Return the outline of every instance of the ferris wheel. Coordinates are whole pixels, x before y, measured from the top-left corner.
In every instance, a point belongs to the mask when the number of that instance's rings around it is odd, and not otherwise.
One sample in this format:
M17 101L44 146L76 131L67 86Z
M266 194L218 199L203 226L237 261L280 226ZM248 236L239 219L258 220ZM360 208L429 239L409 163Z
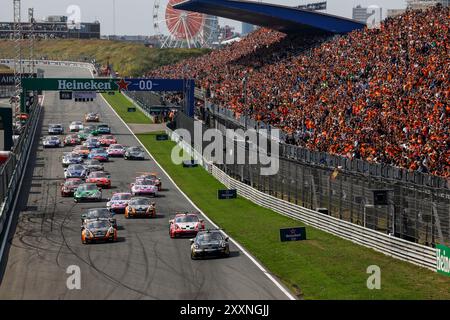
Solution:
M214 36L218 26L218 22L217 17L215 17L199 13L179 10L174 9L173 6L186 0L155 0L153 8L153 23L155 31L160 40L161 48L203 48L211 46Z

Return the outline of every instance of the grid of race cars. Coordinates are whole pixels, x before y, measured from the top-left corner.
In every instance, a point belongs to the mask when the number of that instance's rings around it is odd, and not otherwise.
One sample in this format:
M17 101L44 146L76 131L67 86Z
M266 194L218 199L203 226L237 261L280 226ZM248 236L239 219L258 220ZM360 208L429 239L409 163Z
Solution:
M112 133L108 124L100 123L100 116L96 113L89 113L84 116L84 121L72 121L69 126L69 133L65 135L64 124L48 124L48 136L43 138L43 148L72 148L71 152L65 152L62 158L65 179L61 184L61 197L72 197L76 203L83 202L102 202L102 189L108 189L112 187L112 179L110 174L105 170L110 158L122 158L126 160L146 160L145 151L139 146L123 146ZM118 237L116 214L123 214L126 219L137 217L143 217L152 218L156 217L156 204L154 200L162 190L162 184L156 173L140 173L130 185L130 189L114 193L107 203L105 208L92 208L83 213L81 217L81 239L82 243L117 241ZM169 222L169 234L170 238L183 237L191 237L191 259L207 256L221 256L226 257L230 255L229 240L220 230L205 228L205 223L196 213L178 212Z

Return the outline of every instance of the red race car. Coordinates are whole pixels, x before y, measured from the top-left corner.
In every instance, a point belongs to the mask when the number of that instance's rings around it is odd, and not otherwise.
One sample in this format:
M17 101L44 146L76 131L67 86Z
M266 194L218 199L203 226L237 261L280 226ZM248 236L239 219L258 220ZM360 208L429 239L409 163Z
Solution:
M175 238L180 236L184 236L195 237L199 231L205 230L205 225L204 220L200 219L197 214L192 214L187 212L185 213L177 213L173 220L169 220L169 234L171 238Z
M83 179L75 178L69 178L71 179L67 179L65 182L61 183L61 196L64 197L72 197L75 191L80 185L84 183L82 180Z
M113 144L117 144L117 139L112 135L104 135L99 138L99 140L101 145L104 146L108 146L108 147Z
M81 144L81 140L78 136L77 134L70 134L65 137L64 142L65 146L74 146L79 145Z
M98 171L90 173L86 179L86 183L90 183L95 184L99 187L106 189L112 188L111 187L111 182L110 175L105 172L101 171Z

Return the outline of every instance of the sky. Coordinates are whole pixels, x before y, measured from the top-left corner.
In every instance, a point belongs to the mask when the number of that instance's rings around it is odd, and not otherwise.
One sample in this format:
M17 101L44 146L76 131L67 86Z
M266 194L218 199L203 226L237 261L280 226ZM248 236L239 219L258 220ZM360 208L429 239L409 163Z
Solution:
M110 35L114 34L114 30L116 35L155 35L152 18L155 0L115 0L116 6L116 22L114 27L113 0L22 0L22 21L27 21L27 9L33 7L36 19L42 19L49 15L68 15L66 12L71 5L75 5L80 8L81 20L84 22L92 22L96 20L100 21L102 35ZM372 5L376 5L382 8L384 17L387 9L397 9L406 7L406 0L328 0L328 6L327 13L349 18L352 16L352 8L359 4L365 7ZM13 21L13 0L0 0L0 21ZM263 2L294 6L314 2L318 2L321 0L263 0ZM234 21L220 18L218 22L222 25L227 24L234 27L237 32L241 32L241 23ZM169 0L159 0L160 7L164 8Z

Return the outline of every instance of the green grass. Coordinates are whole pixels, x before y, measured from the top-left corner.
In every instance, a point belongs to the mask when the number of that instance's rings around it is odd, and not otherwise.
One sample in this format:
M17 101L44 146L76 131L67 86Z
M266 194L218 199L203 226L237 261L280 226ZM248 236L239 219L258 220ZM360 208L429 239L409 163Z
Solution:
M45 57L52 60L67 60L82 61L96 59L100 64L104 65L109 61L113 66L115 71L119 72L120 76L127 77L139 77L150 70L161 66L175 63L183 59L202 55L211 51L206 49L161 49L149 48L142 44L105 40L84 40L72 39L64 40L61 39L57 40L40 40L35 43L35 57ZM0 40L0 58L10 58L15 56L13 42L6 40Z
M137 135L141 141L190 199L216 223L248 250L300 298L309 299L450 299L450 278L443 276L431 271L389 257L370 249L355 244L311 227L307 227L308 241L280 243L279 238L279 229L284 227L303 226L300 222L280 215L270 210L260 207L241 197L235 200L217 200L217 190L226 188L201 167L187 169L173 163L171 159L171 153L175 143L171 141L156 141L156 133ZM381 267L381 290L367 290L366 282L369 275L366 271L371 264Z
M136 108L136 112L128 112L128 107L134 107L134 105L124 96L120 92L115 92L115 95L103 94L103 96L125 122L132 124L149 124L153 122L149 119L139 108Z

